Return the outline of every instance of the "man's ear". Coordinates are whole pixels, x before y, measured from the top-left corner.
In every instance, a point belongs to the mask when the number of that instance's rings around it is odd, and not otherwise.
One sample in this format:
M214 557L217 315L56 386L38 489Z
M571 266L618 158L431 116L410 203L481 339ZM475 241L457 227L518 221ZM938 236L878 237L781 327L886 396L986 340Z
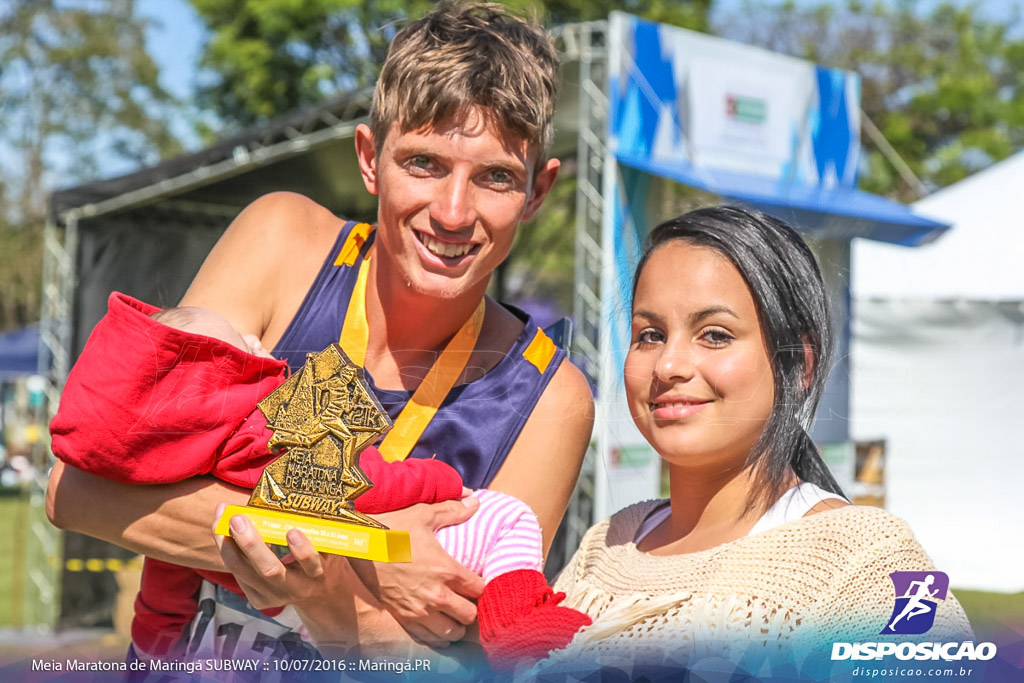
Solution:
M529 220L538 210L557 178L560 163L559 159L549 159L537 172L533 184L532 191L525 204L522 220Z
M365 186L368 192L373 195L379 195L379 190L377 172L377 157L373 132L367 124L358 124L355 133L355 147L361 175Z

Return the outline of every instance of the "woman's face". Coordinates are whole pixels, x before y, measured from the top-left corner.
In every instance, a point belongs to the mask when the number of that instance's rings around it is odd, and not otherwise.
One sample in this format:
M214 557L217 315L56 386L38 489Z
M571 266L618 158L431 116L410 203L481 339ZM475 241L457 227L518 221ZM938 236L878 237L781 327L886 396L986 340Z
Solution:
M774 393L772 369L753 298L742 276L729 260L716 251L677 240L664 244L651 254L640 275L634 297L630 348L625 361L624 375L627 398L635 424L660 455L671 464L692 468L739 468L760 435L772 410Z

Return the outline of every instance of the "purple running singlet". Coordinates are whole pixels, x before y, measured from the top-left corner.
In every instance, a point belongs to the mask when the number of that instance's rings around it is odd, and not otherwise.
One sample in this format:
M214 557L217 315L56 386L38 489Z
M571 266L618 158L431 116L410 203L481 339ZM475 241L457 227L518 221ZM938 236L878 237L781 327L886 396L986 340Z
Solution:
M428 458L435 457L455 467L463 478L465 487L486 488L497 473L539 398L564 357L564 351L556 347L524 311L502 304L526 325L504 358L481 378L473 382L453 387L408 457ZM272 354L288 362L293 371L301 367L307 354L321 351L332 343L338 342L360 265L375 238L375 231L367 232L365 225L350 221L345 224L306 297ZM413 392L379 389L367 371L366 376L381 403L395 420Z

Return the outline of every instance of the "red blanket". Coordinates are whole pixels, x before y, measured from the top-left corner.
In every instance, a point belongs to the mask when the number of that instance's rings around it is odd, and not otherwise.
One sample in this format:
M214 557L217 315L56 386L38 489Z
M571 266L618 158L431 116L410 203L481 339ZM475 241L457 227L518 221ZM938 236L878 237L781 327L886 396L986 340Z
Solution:
M254 488L264 467L277 456L266 449L271 433L256 404L286 379L287 365L282 361L255 356L220 340L172 328L149 317L160 309L117 292L110 295L107 314L95 327L65 385L57 414L50 424L53 453L68 465L102 477L130 484L170 483L201 475L212 475L228 483L248 489ZM166 654L180 637L183 626L196 614L196 596L202 576L242 595L232 574L198 571L147 557L132 630L134 644L151 655ZM376 486L355 500L357 510L371 514L397 509L421 502L436 502L461 497L462 479L451 466L436 460L411 460L387 464L372 446L360 453L359 465Z

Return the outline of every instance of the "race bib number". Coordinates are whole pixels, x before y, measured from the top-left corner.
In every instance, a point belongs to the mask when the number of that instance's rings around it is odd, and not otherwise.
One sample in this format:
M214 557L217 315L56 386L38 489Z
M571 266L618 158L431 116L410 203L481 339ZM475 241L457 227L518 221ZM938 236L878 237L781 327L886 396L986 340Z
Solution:
M301 621L293 608L288 606L277 617L269 618L254 608L242 597L208 581L204 581L199 592L198 613L189 627L185 658L191 660L260 660L262 672L282 672L282 667L273 665L273 661L318 659L319 655L315 647L303 639Z

